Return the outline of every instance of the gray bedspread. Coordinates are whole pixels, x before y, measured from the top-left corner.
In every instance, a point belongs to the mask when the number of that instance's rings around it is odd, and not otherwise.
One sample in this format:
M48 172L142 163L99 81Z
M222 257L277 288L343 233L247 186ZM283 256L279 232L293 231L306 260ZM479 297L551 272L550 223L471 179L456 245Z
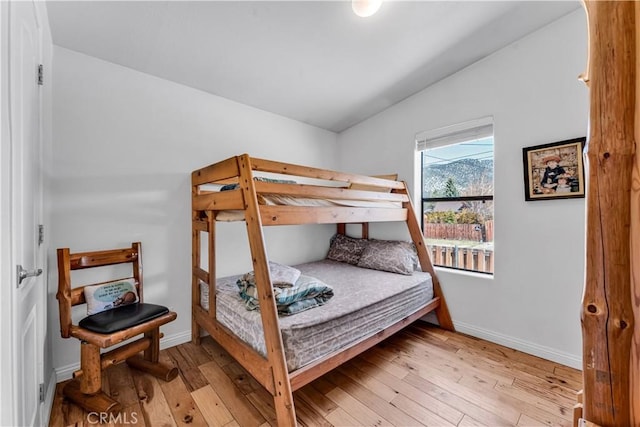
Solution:
M294 266L305 275L315 277L330 285L334 291L334 297L324 305L291 316L279 318L288 369L292 371L364 337L381 330L423 307L433 296L431 276L427 273L417 271L409 276L361 268L349 264L325 260ZM217 319L261 354L265 355L265 345L259 311L247 311L239 295L236 281L240 275L217 279ZM208 287L201 282L201 299L204 309L208 308Z

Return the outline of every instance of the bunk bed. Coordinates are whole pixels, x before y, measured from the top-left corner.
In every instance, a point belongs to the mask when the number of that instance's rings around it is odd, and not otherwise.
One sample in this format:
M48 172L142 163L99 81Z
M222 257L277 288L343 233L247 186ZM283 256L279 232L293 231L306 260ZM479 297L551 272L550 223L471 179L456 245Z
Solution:
M405 182L345 173L255 158L242 154L194 171L192 177L192 340L198 344L203 328L273 396L278 426L296 425L293 392L383 340L428 313L434 312L441 327L453 331L453 325L441 288L430 261ZM340 278L349 278L344 289L359 276L365 276L361 282L381 282L384 288L396 287L413 290L411 296L401 292L399 299L389 300L395 308L403 307L404 311L383 312L378 318L392 319L345 341L341 347L324 349L321 354L292 353L293 348L308 348L303 339L307 329L297 328L297 334L287 328L293 323L299 325L316 316L313 310L280 319L275 301L262 227L277 225L318 224L337 224L337 234L346 235L346 224L361 224L363 238L367 239L369 222L405 221L414 245L421 270L409 275L375 271L331 261L325 261L298 266L303 272L320 275L332 285ZM236 316L236 323L224 318L224 310L242 312L228 301L227 295L237 277L217 278L215 267L215 242L217 222L243 219L246 223L260 310ZM251 322L263 332L259 343L240 338L243 322ZM367 318L357 316L372 311L373 303L359 304L360 311L349 321L373 324ZM385 293L377 301L388 299ZM336 326L330 323L325 329L332 329ZM203 269L203 260L208 267Z

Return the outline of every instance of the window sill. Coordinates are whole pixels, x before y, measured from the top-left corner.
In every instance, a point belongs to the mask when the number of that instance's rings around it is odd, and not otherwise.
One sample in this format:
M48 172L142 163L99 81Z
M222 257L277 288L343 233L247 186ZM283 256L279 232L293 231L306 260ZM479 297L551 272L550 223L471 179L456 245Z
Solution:
M476 272L466 270L462 270L438 266L434 266L434 269L438 275L444 273L458 275L493 281L495 273L492 274Z

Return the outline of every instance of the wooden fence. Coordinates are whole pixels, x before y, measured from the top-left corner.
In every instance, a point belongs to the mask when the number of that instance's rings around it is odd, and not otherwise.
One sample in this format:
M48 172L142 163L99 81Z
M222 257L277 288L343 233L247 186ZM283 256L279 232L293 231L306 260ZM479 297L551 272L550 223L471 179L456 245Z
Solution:
M430 254L433 264L439 266L452 267L481 272L493 273L494 269L494 252L490 249L476 249L467 247L447 246L431 245L426 247Z
M482 242L489 242L493 241L493 220L489 220L482 224L458 224L436 223L424 223L424 236L433 239L458 240L462 240Z
M494 222L493 220L489 220L484 223L485 229L485 236L486 242L493 242L494 240L494 229L493 224L494 226Z

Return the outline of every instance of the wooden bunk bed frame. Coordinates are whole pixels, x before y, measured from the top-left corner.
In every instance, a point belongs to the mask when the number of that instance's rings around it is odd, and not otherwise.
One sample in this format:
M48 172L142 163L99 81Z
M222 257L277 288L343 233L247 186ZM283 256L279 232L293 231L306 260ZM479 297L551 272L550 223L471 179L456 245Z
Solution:
M192 341L199 344L203 328L273 396L278 426L296 426L293 392L371 347L433 310L442 328L454 330L446 302L426 249L419 224L404 182L382 179L254 158L244 153L192 172L192 263L193 269L192 292ZM338 223L338 232L344 234L347 223L361 223L366 235L368 222L382 222L401 221L406 223L411 237L416 247L422 270L431 273L434 298L418 311L388 327L349 346L293 371L288 373L275 301L271 289L271 281L262 227L276 225L317 224ZM225 210L240 210L244 212L260 304L260 311L267 353L266 358L242 341L216 319L215 288L216 284L215 255L216 213ZM401 202L402 208L271 206L258 204L258 194L271 194L324 199L350 199ZM341 187L263 182L254 180L254 171L337 182L347 185L356 184L392 190L388 192L358 190ZM208 232L208 272L201 268L201 232ZM223 184L238 183L240 188L229 191L208 191L200 187L209 184ZM200 281L208 285L208 310L203 309L200 303Z

